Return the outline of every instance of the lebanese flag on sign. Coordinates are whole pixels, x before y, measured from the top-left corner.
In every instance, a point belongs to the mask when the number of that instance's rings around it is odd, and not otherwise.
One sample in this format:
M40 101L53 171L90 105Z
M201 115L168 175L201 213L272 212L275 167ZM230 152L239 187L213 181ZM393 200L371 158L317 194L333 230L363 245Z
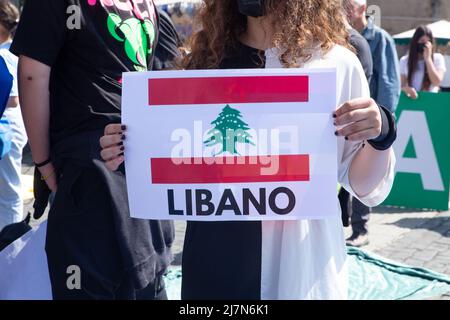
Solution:
M232 183L284 181L309 181L309 156L297 154L276 154L279 158L279 169L271 175L263 175L262 171L266 164L259 160L257 155L249 156L242 156L236 143L252 144L251 138L239 140L235 131L241 129L244 134L250 129L249 124L245 123L241 112L236 108L245 104L253 104L272 102L308 102L309 93L308 86L308 76L299 76L274 76L260 77L256 76L240 77L211 77L164 79L149 79L149 105L161 108L165 106L227 104L212 124L219 134L232 140L227 151L225 140L206 143L206 147L219 144L219 152L214 153L217 156L239 158L237 159L204 159L200 158L180 159L172 158L151 158L152 182L159 184L216 183ZM173 94L167 93L167 88L173 88ZM208 90L198 90L198 88L208 88ZM255 104L252 109L259 108ZM235 109L229 106L236 105Z
M126 162L127 181L131 215L138 218L218 221L223 220L270 220L321 219L336 213L336 139L334 135L331 115L336 106L336 76L334 70L320 70L282 69L275 70L168 71L164 72L130 73L124 75L122 118L127 127Z

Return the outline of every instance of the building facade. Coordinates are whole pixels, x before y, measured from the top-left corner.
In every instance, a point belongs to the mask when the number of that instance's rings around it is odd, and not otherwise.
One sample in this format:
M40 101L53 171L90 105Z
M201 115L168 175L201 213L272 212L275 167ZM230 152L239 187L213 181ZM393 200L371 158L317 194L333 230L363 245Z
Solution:
M416 28L418 25L431 23L443 19L450 20L450 0L368 0L369 13L379 13L380 17L381 27L383 28L393 35L407 30ZM378 6L378 8L374 7L369 7L372 5Z

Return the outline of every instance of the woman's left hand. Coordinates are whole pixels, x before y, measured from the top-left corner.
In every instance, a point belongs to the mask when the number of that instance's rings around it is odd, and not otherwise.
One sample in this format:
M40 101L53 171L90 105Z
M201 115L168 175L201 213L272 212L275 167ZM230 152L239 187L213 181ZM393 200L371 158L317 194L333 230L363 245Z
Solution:
M432 59L433 46L431 42L429 40L426 44L425 42L424 52L423 54L424 56L424 60Z
M343 136L347 140L358 142L377 138L381 134L382 120L380 109L374 100L370 98L358 98L347 102L340 106L333 115L334 119L335 117L334 126L342 127L334 133L338 136Z

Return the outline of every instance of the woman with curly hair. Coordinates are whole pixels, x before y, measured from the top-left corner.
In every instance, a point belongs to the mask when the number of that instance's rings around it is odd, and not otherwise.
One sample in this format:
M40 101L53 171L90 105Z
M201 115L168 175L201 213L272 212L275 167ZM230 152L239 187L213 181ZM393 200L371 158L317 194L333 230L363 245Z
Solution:
M334 117L338 148L339 182L353 195L369 206L375 206L384 200L391 188L395 158L391 146L396 134L392 115L369 98L369 89L362 67L348 45L346 26L343 20L340 0L277 0L255 1L229 0L205 0L200 14L201 30L193 36L184 64L185 69L224 69L300 67L309 68L337 68L337 110L329 117ZM183 254L183 272L182 299L343 299L347 297L346 251L340 215L331 219L319 220L245 222L188 222ZM105 129L106 135L102 138L103 156L111 170L115 170L124 160L118 147L123 131L118 125L110 125Z

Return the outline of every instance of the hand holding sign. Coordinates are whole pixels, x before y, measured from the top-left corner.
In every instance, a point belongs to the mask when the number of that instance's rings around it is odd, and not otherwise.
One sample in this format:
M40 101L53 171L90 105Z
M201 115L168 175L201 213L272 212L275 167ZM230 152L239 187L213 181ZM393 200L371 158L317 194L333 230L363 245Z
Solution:
M106 162L106 166L109 170L113 171L117 170L119 166L123 163L124 159L123 152L124 154L124 147L123 142L125 139L124 131L126 130L126 126L119 124L111 124L106 126L104 136L100 140L100 145L102 149L101 154L102 159Z
M358 142L377 138L381 134L382 121L379 107L373 99L359 98L347 102L338 108L334 114L335 120L334 124L337 126L342 126L344 127L336 131L336 136L343 136L348 140Z

